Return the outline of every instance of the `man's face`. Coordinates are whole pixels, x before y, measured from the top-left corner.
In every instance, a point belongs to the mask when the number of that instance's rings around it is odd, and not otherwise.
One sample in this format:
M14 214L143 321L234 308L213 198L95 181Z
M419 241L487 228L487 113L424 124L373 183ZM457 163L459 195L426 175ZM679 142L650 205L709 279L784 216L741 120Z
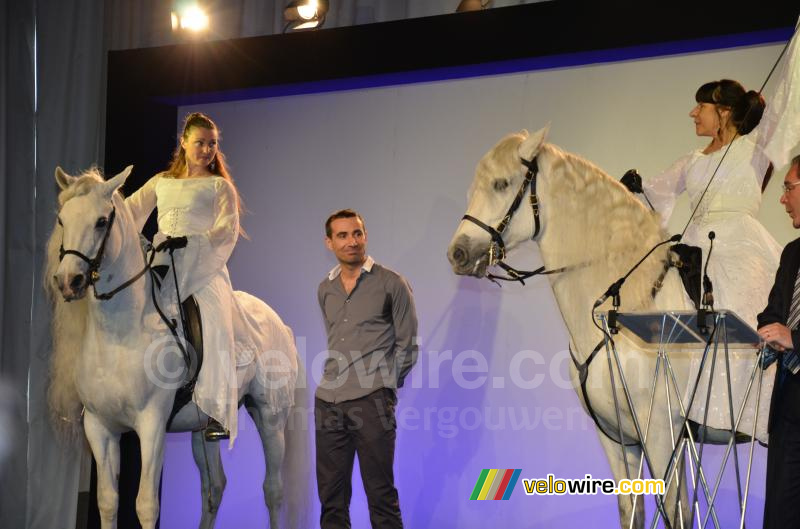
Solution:
M780 199L792 221L794 228L800 228L800 166L797 164L793 164L787 173L784 180L784 191Z
M336 219L331 222L331 237L326 237L326 247L333 252L339 262L344 265L361 265L366 259L367 233L361 221L356 217L344 218Z

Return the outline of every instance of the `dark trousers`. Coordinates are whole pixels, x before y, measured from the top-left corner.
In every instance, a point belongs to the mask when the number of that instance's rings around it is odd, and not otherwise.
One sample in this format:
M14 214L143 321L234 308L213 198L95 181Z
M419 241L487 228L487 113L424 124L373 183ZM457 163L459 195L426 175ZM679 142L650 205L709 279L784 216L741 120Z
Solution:
M764 520L763 527L767 529L800 529L800 374L793 375L783 370L778 377L774 391L779 391L777 402L773 401L777 408L773 413L771 428L769 434Z
M372 529L399 529L403 527L399 505L398 492L394 485L393 466L396 433L395 410L396 398L394 390L383 388L361 398L334 404L315 398L316 447L316 468L318 491L321 504L320 529L351 529L349 509L352 492L352 471L354 460L357 453L362 478L368 503Z

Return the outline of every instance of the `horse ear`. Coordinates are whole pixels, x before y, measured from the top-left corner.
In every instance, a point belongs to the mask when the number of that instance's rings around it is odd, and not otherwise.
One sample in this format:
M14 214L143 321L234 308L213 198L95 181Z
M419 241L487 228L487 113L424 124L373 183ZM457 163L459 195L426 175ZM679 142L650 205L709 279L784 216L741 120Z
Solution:
M133 169L133 165L128 165L123 171L119 173L109 180L105 182L105 190L107 195L109 196L120 187L123 185Z
M549 122L546 126L532 134L528 135L526 139L523 140L519 147L518 152L521 158L528 160L532 159L539 151L546 139L550 126Z
M77 178L72 176L68 174L58 165L55 170L55 178L56 182L60 189L64 190L70 186Z

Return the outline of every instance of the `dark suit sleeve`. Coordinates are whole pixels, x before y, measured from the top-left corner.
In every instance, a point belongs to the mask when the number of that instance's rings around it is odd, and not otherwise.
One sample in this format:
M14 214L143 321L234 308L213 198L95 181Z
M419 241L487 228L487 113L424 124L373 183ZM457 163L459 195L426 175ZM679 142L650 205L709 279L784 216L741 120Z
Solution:
M778 270L777 270L774 282L768 298L768 302L766 308L757 316L758 328L773 323L780 323L785 324L788 314L788 308L785 307L784 294L786 271L788 267L787 260L791 248L787 246L782 253Z
M798 268L798 259L800 259L800 240L795 240L788 244L783 250L773 286L769 295L767 307L757 316L758 328L774 323L787 324L793 291ZM793 330L792 335L793 344L800 345L800 330Z

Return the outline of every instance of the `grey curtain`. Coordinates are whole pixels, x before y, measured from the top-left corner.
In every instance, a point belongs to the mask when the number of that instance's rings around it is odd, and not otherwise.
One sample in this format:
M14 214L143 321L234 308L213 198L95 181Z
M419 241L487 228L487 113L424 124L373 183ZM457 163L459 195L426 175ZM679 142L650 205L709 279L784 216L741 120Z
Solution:
M104 4L94 0L38 0L36 9L38 110L36 120L36 172L33 184L35 193L33 271L31 297L33 318L31 328L28 407L29 411L28 466L28 497L26 527L32 529L75 527L77 503L76 498L82 461L88 456L84 446L64 446L56 440L50 426L46 397L50 347L50 336L47 330L50 312L42 286L45 242L53 226L56 201L56 189L53 178L54 168L59 164L69 172L77 172L93 164L102 164L102 155L99 149L103 127L105 54L103 26ZM48 498L48 502L40 502L39 498Z
M12 429L1 433L16 440L0 482L0 528L71 528L75 526L78 482L86 449L61 445L50 428L46 397L50 345L49 326L50 311L40 282L45 242L54 221L56 193L52 174L57 164L72 172L102 161L99 152L104 92L103 2L89 0L39 0L27 2L7 2L3 3L2 36L2 126L0 133L0 165L3 169L3 243L4 257L2 309L3 331L0 371L10 389L16 404Z
M25 405L27 392L31 297L33 266L32 244L33 236L34 128L34 34L35 6L26 2L4 2L2 6L0 29L2 48L0 55L0 96L3 126L0 130L0 166L4 176L1 187L3 212L0 229L3 244L4 258L2 263L3 293L1 310L3 325L2 348L0 352L0 377L5 380L11 397L2 404L9 408L11 427L0 432L7 442L13 442L10 457L6 459L0 478L0 526L14 528L25 526L25 514L27 479L27 439Z

